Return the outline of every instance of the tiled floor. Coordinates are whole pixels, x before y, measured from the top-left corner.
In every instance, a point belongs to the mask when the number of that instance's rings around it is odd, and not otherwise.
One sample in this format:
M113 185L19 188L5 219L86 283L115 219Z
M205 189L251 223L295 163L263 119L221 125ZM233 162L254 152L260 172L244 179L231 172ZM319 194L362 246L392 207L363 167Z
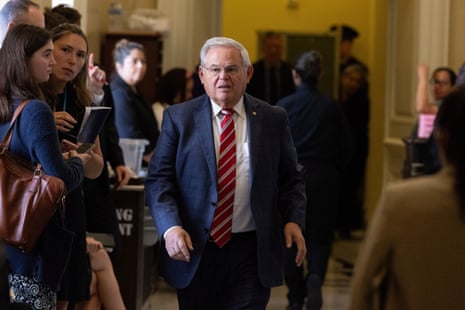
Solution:
M323 310L343 310L347 308L349 299L350 279L352 272L352 266L355 261L358 250L360 244L360 240L337 240L334 244L333 253L329 263L329 268L323 289L323 299L324 301ZM161 285L159 289L145 301L144 305L142 310L173 310L177 309L176 294L174 290ZM272 293L270 301L266 310L284 310L287 305L286 295L287 291L286 287L282 286L271 289Z

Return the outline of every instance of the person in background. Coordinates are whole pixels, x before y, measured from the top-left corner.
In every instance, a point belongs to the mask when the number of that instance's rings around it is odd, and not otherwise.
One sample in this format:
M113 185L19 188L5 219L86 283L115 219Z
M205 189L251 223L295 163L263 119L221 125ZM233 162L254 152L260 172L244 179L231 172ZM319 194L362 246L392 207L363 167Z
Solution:
M299 163L303 165L305 169L304 177L305 181L307 202L305 239L307 248L306 276L302 266L298 267L294 264L295 248L286 251L285 280L288 290L289 310L301 310L306 298L306 309L320 309L323 303L322 296L322 287L325 277L336 225L342 177L342 173L350 158L353 150L352 139L346 120L339 105L319 92L318 85L323 69L323 60L321 54L317 51L309 51L300 55L292 72L296 87L295 94L285 97L278 101L277 106L283 107L288 112L290 130L296 147Z
M416 112L424 114L436 114L439 106L442 101L454 88L456 81L457 75L452 69L445 67L439 67L434 70L429 80L429 67L424 64L420 64L417 69L418 78L418 82L416 94ZM430 89L434 102L431 102L429 98L429 91ZM431 88L428 87L430 84Z
M158 125L158 129L161 130L162 116L165 109L170 106L190 99L194 96L192 94L194 82L192 72L182 68L173 68L165 73L161 78L157 86L156 97L155 103L152 104L152 108Z
M94 62L94 55L90 52L88 60L89 83L92 96L92 105L98 105L110 107L112 110L109 115L99 136L104 162L109 163L114 172L116 182L115 189L118 190L129 182L131 175L129 169L125 165L122 151L119 145L119 138L114 121L114 106L112 94L106 79L106 73L97 66ZM84 183L84 195L86 211L86 231L93 233L101 233L112 234L115 243L111 256L113 259L119 254L120 240L120 235L116 213L116 207L111 192L111 182L108 169L103 169L101 175L94 179L85 178ZM52 8L46 8L45 13L45 22L48 29L52 29L60 24L67 22L80 25L80 19L81 15L76 9L63 5L59 5Z
M365 70L364 75L368 76L368 67L361 61L352 54L354 44L354 40L359 37L359 32L351 26L347 25L339 25L335 24L330 27L330 32L335 33L340 37L339 52L340 59L339 62L339 71L341 75L348 66L355 64L361 66Z
M64 180L68 191L72 191L79 186L84 176L84 166L92 155L87 153L79 154L73 150L65 153L66 161L64 159L60 147L52 111L45 101L38 84L48 81L55 62L53 54L53 44L50 34L42 28L30 25L19 24L9 30L5 37L0 53L0 69L3 73L0 77L0 136L4 136L8 128L13 112L23 100L30 100L17 121L11 142L10 149L13 153L34 163L40 163L46 174L56 176ZM13 246L3 245L10 265L9 283L11 303L26 303L32 307L39 304L45 309L55 309L57 292L70 255L70 249L73 237L71 233L62 226L61 214L57 212L52 218L41 237L36 251L25 252Z
M435 116L442 101L447 95L455 89L456 78L456 74L452 69L445 67L438 67L433 71L431 79L428 79L429 75L429 67L424 64L420 64L417 69L418 79L415 107L416 111L419 115L419 119L412 129L411 135L416 138L426 139L426 143L421 142L421 149L423 152L421 156L423 166L421 170L422 174L433 174L439 171L441 167L440 165L438 146L432 134L432 129L434 125ZM431 95L433 102L430 101L429 90L431 91ZM430 90L428 86L430 84Z
M69 6L65 4L59 4L50 9L46 7L45 12L49 11L53 13L57 14L63 17L68 23L75 24L80 26L81 24L81 20L82 16L80 12L76 9Z
M44 14L45 18L45 28L50 30L59 25L63 23L67 23L68 22L65 17L59 14L54 12L49 8L45 8Z
M115 243L111 256L112 259L116 258L120 252L121 234L120 234L115 202L112 196L112 190L119 190L129 183L131 176L130 168L126 167L121 147L119 145L119 136L115 124L115 115L113 99L109 85L106 84L102 86L104 96L100 103L93 104L112 108L99 135L102 153L105 163L109 163L114 175L114 180L110 179L110 174L106 166L98 177L94 179L84 178L84 196L86 212L86 228L89 233L103 233L112 235ZM93 67L93 53L89 57L89 67Z
M87 64L88 50L87 38L80 28L75 24L63 23L51 30L52 38L55 47L53 55L57 62L49 81L41 85L47 101L54 112L56 127L62 140L63 149L71 149L76 147L77 137L81 124L85 108L91 104L91 96L88 86L88 68ZM67 228L75 233L72 252L65 277L58 295L58 309L66 309L68 302L75 303L86 300L90 297L89 292L89 286L91 278L91 269L86 249L86 216L81 184L80 188L67 194L65 223ZM98 136L94 147L89 153L93 155L85 168L87 178L96 178L101 174L104 164Z
M160 138L150 163L145 185L146 198L161 240L159 260L159 271L169 284L177 289L179 309L265 309L270 297L270 288L282 284L283 268L283 249L295 243L298 249L294 264L301 265L306 253L305 241L302 232L305 222L305 186L288 126L287 115L281 108L274 107L245 93L245 88L253 73L247 50L238 41L223 37L214 37L207 40L201 48L199 74L207 94L180 104L174 105L165 110Z
M274 32L268 32L264 34L261 44L262 58L253 64L254 69L254 73L250 81L247 86L247 93L248 93L267 102L272 105L275 105L278 100L283 97L292 94L295 90L295 86L292 77L292 65L284 60L283 61L284 42L281 34Z
M192 75L193 82L192 97L193 98L200 96L204 94L205 94L205 90L200 79L198 72L199 65L197 65L194 70L194 71Z
M4 3L0 10L0 45L6 35L7 31L13 27L18 24L26 24L38 26L43 28L45 25L44 16L41 9L40 5L35 2L28 0L9 0Z
M369 148L369 133L370 103L365 87L367 79L365 68L357 64L353 64L345 68L340 79L340 92L339 103L349 124L349 130L353 138L354 146L354 153L343 174L343 182L340 203L338 226L340 237L347 239L352 238L352 230L357 230L364 229L365 225L364 211L365 179L366 166Z
M45 15L45 27L50 30L63 23L69 23L81 26L81 15L77 9L61 4L51 8L45 8L44 17ZM104 87L106 83L106 73L93 63L93 53L89 53L89 58L90 58L88 67L89 77L89 83L91 94L92 105L98 105L102 102L104 95Z
M465 255L465 121L465 89L458 89L445 97L437 114L434 135L439 146L442 169L436 174L408 179L388 186L381 198L368 229L364 243L359 252L352 281L350 310L377 309L465 309L465 297L462 284L465 277L463 262Z
M0 42L3 40L8 30L12 29L15 25L24 24L34 25L43 28L44 24L44 17L38 4L32 1L26 0L13 0L11 1L6 1L3 5L0 11ZM64 262L59 259L67 259L67 254L65 253L68 249L61 248L63 251L64 257L58 255L52 261L47 255L51 253L48 249L44 250L43 254L45 258L41 262L47 262L51 261L51 265L55 265L52 267L62 273L61 267ZM29 309L29 307L22 303L17 303L15 302L8 307L8 309ZM62 237L61 241L55 240L55 242L62 242L66 240L67 232L62 232ZM10 298L10 294L2 292L8 300ZM4 267L10 271L7 260ZM48 275L50 270L46 270L42 275ZM54 279L55 283L59 283L60 278ZM59 278L63 274L58 274ZM21 259L20 264L24 262ZM28 289L23 292L28 292ZM32 299L35 296L31 296Z
M150 105L139 90L137 85L145 77L146 69L146 58L143 46L139 43L122 39L116 43L113 53L115 68L116 70L110 85L115 107L115 123L120 138L147 139L149 143L144 152L143 159L145 163L149 162L153 151L157 142L159 134L158 125Z

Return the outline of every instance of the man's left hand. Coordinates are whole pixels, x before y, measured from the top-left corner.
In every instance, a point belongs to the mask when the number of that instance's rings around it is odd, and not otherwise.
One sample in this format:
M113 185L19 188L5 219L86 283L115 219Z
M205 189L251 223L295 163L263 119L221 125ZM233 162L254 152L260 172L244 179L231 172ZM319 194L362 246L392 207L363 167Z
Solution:
M285 225L284 230L285 244L286 248L291 248L292 243L295 243L297 248L297 254L295 260L297 266L301 266L305 258L307 250L306 248L305 239L303 235L301 227L296 223L290 222Z

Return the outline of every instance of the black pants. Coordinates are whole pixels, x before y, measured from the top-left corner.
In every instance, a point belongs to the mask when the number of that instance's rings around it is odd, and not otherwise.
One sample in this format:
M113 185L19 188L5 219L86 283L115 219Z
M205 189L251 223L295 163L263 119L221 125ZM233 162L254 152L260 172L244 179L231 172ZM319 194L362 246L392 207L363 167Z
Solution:
M332 242L325 243L307 242L307 271L305 275L303 266L297 267L295 263L295 259L296 251L295 247L285 250L285 282L288 289L287 297L290 304L294 303L298 303L302 304L310 292L308 292L307 280L310 274L317 274L323 284L327 270L328 262L331 252Z
M257 255L256 234L253 232L249 233L233 234L233 238L222 248L218 248L214 242L208 242L203 255L198 269L191 283L187 288L178 290L178 295L179 309L199 310L236 309L260 310L265 309L270 297L270 289L263 286L259 279L257 265Z

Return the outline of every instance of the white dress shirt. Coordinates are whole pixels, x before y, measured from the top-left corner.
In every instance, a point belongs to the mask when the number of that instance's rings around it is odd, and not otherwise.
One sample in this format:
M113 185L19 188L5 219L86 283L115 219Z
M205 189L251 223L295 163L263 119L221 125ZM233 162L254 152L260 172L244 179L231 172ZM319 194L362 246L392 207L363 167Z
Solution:
M249 182L250 162L247 125L247 120L244 103L243 96L233 108L234 112L233 117L235 125L236 147L236 182L234 198L234 204L232 228L232 232L235 233L251 231L256 229L250 206L250 194L249 196L250 186ZM221 121L223 117L220 106L211 101L212 109L212 121L216 156L218 164L221 125Z

